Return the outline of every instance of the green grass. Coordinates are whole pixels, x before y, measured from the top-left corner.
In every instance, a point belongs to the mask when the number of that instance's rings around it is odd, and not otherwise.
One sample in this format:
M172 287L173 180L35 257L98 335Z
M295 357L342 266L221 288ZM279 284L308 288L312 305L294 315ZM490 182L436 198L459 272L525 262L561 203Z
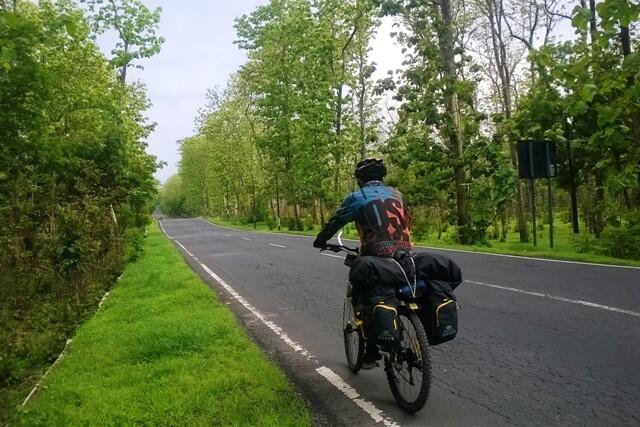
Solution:
M632 260L612 257L579 250L578 247L583 245L585 240L594 243L594 238L586 234L580 234L581 244L575 242L570 224L559 222L554 225L554 248L549 248L549 235L548 226L544 226L543 230L538 230L538 248L534 247L533 243L519 243L519 233L510 230L504 243L497 240L489 240L487 245L472 245L468 246L453 243L451 237L446 232L438 240L434 235L415 240L415 245L440 248L523 256L607 264L633 266L640 266L640 260ZM221 218L207 218L213 223L243 230L254 231L253 224L245 224L235 221L226 221ZM289 231L286 227L282 227L280 233L298 235L315 236L320 229L316 225L313 230L297 231ZM347 238L358 239L357 232L353 226L347 226L343 236ZM269 230L267 223L258 222L256 230L264 232L279 232L276 230Z
M171 243L154 224L145 242L143 258L126 268L124 274L99 312L78 330L65 358L52 371L44 382L44 388L17 416L17 425L235 425L302 426L311 424L309 411L284 375L247 336L232 314L191 270Z

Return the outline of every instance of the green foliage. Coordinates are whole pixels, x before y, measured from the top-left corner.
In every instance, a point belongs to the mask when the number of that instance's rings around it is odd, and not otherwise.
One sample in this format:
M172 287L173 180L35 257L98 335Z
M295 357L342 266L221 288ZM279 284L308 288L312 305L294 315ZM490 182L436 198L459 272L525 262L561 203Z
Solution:
M414 235L485 245L490 238L506 240L514 216L522 244L528 239L526 192L516 175L518 162L515 144L522 139L545 139L557 142L558 166L554 187L558 211L569 212L569 191L576 186L581 223L595 240L609 228L620 227L621 219L640 210L640 104L638 39L632 35L640 13L638 4L624 0L602 0L594 10L579 5L572 14L576 38L557 43L553 36L558 14L530 3L447 0L423 3L410 0L336 1L272 0L236 20L239 47L247 51L248 60L222 93L212 92L211 105L200 114L198 134L183 141L180 175L188 213L218 216L232 222L252 222L254 213L274 230L278 215L284 228L297 231L327 221L339 198L356 187L351 177L353 164L366 154L384 155L390 168L387 182L401 190L414 213ZM393 34L405 57L401 70L392 70L373 87L371 77L376 65L368 62L368 44L378 24L375 15L395 17ZM379 95L387 97L388 122L372 107ZM584 244L583 250L597 251L598 244ZM540 18L526 23L527 10ZM539 204L547 202L540 191Z
M184 261L178 252L154 223L144 244L144 255L137 263L129 265L99 312L79 329L64 358L48 376L44 386L19 413L15 425L167 425L262 425L303 426L311 424L308 410L284 375L247 336L229 309L219 301Z
M148 58L160 52L161 46L164 42L164 38L156 35L156 31L160 20L161 8L150 10L139 0L79 0L83 3L86 3L91 14L91 23L93 31L98 35L111 30L115 31L119 39L115 47L111 52L113 56L110 62L120 70L121 81L126 81L127 68L134 66L141 68L141 66L133 63L144 58Z
M572 179L579 185L590 186L593 196L592 201L587 208L589 228L598 236L607 226L607 219L623 213L638 212L640 206L640 105L637 101L640 97L640 66L637 41L628 37L628 26L640 17L640 6L624 0L608 0L599 3L595 12L586 7L576 7L573 12L573 25L582 36L573 41L545 46L532 56L540 71L540 78L521 104L515 120L518 136L526 138L547 138L560 142L560 153L563 160L560 170L560 184L567 190ZM568 167L569 148L572 152L574 171L572 175ZM616 234L616 230L610 230L609 236ZM597 24L592 30L592 22Z
M187 211L198 214L222 216L226 219L252 220L255 206L256 216L274 224L279 210L283 226L288 226L284 218L292 218L291 228L298 230L318 222L322 212L335 205L345 189L353 185L352 174L353 166L365 149L375 121L370 99L372 66L367 59L368 45L375 23L369 1L346 2L326 0L315 3L301 0L271 2L236 20L237 44L248 51L249 60L230 81L225 91L209 91L209 105L199 113L197 135L182 140L180 170Z
M126 261L138 257L143 226L147 226L155 188L153 174L158 166L156 159L146 153L144 140L151 129L141 114L149 106L142 87L121 85L114 70L95 44L83 12L68 1L17 1L15 10L0 8L0 172L0 269L0 320L4 328L0 340L0 390L19 386L50 361L78 323L96 306L98 298L112 283ZM2 399L3 415L5 406L15 403Z
M162 213L172 217L179 217L188 214L188 211L186 205L186 197L182 185L182 181L180 175L175 175L168 178L168 179L161 188L159 192L159 206Z
M495 222L497 216L512 198L514 186L517 178L513 170L509 165L508 157L500 144L484 138L480 138L468 148L465 154L468 158L469 170L469 183L470 198L474 202L470 204L469 212L471 228L469 232L473 235L469 243L486 243L485 231Z
M605 230L599 243L599 252L605 255L620 258L632 259L636 260L640 259L640 215L635 214L623 223L619 225L611 225Z
M451 38L451 33L462 24L463 14L450 23L443 1L439 4L417 4L412 1L399 0L394 2L380 2L384 13L400 17L404 29L395 33L397 40L408 48L404 62L405 68L395 81L387 81L383 87L397 89L394 98L402 103L399 108L399 119L389 146L385 150L404 173L402 178L396 180L398 186L416 203L446 205L446 199L454 200L456 222L460 229L458 235L460 242L470 244L480 239L511 191L504 184L513 186L513 179L509 183L506 172L493 173L493 166L487 166L483 161L494 162L497 152L480 135L479 119L474 103L476 88L475 79L478 69L463 55L462 61L456 62L453 51L464 55L465 47ZM472 203L468 204L469 190L474 198ZM502 181L494 186L493 179ZM466 73L467 79L460 78Z

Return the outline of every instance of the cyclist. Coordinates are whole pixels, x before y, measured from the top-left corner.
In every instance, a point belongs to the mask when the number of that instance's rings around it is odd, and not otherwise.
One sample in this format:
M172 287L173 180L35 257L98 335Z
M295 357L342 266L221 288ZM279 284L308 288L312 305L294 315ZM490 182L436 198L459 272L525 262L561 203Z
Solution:
M354 221L361 240L360 256L352 265L349 276L354 291L353 300L355 305L360 305L363 313L366 343L363 369L373 368L381 357L375 339L371 339L372 308L378 304L387 304L395 307L395 287L399 280L403 280L398 274L403 274L398 267L407 271L406 256L413 246L411 239L411 217L408 212L401 193L397 190L383 183L387 170L382 159L369 158L358 163L354 174L360 188L346 197L340 207L319 233L313 244L317 248L324 248L328 240L347 223Z

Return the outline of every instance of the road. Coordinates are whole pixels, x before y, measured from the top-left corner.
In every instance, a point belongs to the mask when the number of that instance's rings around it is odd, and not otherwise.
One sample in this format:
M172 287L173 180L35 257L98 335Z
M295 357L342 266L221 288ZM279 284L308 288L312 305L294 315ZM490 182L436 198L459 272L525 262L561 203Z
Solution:
M459 336L452 342L431 348L433 379L431 395L425 408L416 415L408 415L396 407L381 369L351 375L346 366L341 331L341 321L347 271L340 258L313 250L310 238L278 234L246 232L215 226L201 219L162 220L163 228L177 243L189 263L221 293L256 336L259 343L278 360L319 411L326 413L326 424L374 425L374 419L390 425L422 426L569 425L640 425L640 269L611 267L432 249L452 258L461 266L465 281L456 291L461 308ZM329 383L327 372L336 374L335 384Z

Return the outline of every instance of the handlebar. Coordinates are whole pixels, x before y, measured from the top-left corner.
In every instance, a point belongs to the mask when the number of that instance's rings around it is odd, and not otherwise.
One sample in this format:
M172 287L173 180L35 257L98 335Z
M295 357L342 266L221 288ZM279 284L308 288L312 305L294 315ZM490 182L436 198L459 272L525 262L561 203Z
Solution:
M321 252L327 250L337 253L343 251L355 255L359 255L359 248L353 248L343 245L341 237L343 233L342 229L338 234L337 237L339 244L334 244L326 243L324 247L325 248L321 248Z
M333 244L327 243L324 248L321 249L321 251L328 250L333 252L336 253L343 251L350 253L356 254L360 253L358 248L353 248L349 247L339 244Z

